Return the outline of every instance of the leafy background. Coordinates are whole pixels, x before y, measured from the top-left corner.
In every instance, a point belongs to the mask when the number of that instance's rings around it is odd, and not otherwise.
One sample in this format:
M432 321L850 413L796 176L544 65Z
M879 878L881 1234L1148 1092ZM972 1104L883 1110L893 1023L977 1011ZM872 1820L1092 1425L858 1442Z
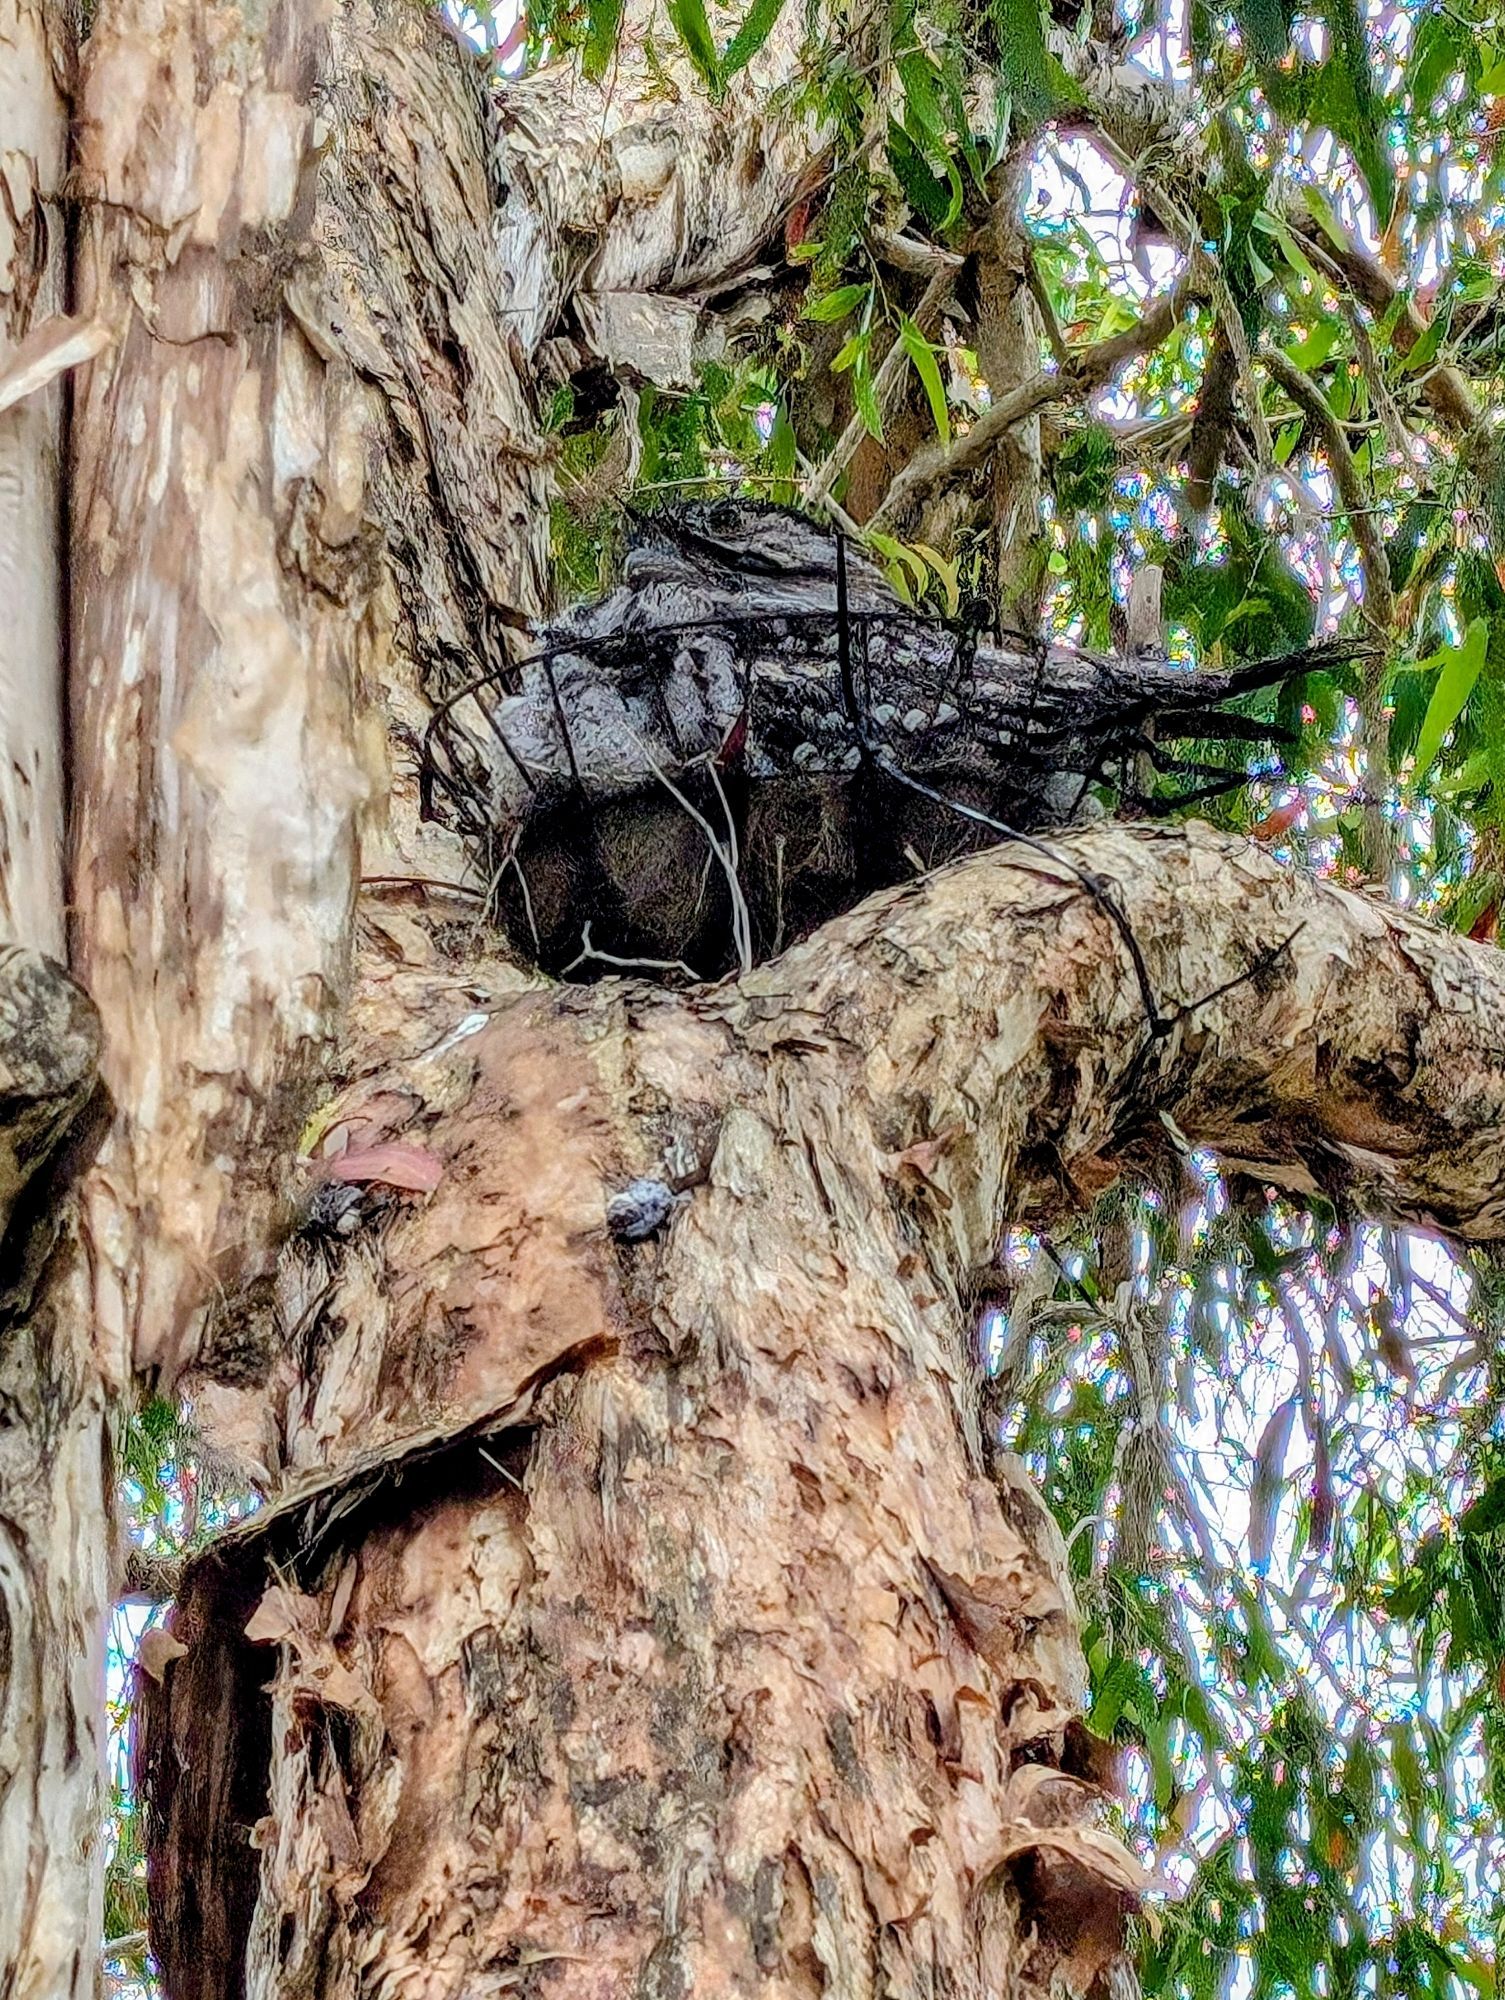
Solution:
M888 445L895 420L879 398L882 358L896 345L924 445L964 436L990 398L962 315L926 330L875 246L893 230L960 254L1005 176L1026 222L1044 328L1042 368L1131 327L1195 242L1213 271L1205 296L1101 392L1054 410L1041 430L1045 486L1032 607L1054 630L1106 647L1135 569L1163 565L1168 648L1188 669L1270 655L1334 630L1370 638L1374 656L1281 697L1293 742L1211 810L1299 867L1383 886L1455 929L1493 943L1505 888L1505 432L1500 431L1505 23L1490 6L1269 0L1138 9L996 0L881 0L839 37L810 36L804 79L783 108L822 119L833 138L829 174L789 223L766 314L687 390L605 398L561 386L547 411L564 485L552 524L560 596L595 591L612 573L626 510L679 492L743 491L796 502L850 410ZM1505 1277L1489 1260L1220 1179L1211 1162L1183 1151L1164 1184L1120 1190L1066 1239L1009 1238L981 1330L1000 1438L1033 1468L1068 1539L1090 1650L1094 1728L1123 1747L1126 1829L1157 1878L1138 1939L1141 1989L1150 1996L1493 1996L1502 1926L1501 1819L1505 1806ZM187 1414L153 1402L119 1440L131 1537L150 1556L181 1556L246 1505L203 1464ZM125 1768L126 1663L161 1610L136 1601L118 1612L111 1682L117 1756L105 1967L119 1992L150 1990L140 1841ZM603 77L615 61L622 0L541 0L524 15L458 10L456 19L503 71L561 58ZM1141 72L1186 93L1185 145L1151 138L1131 157L1085 116L1074 58L1091 38L1118 31ZM665 71L688 61L700 89L724 98L794 0L758 0L730 19L695 0L666 0L653 32ZM952 616L989 602L996 585L984 519L974 512L940 541L871 536L898 589ZM1220 377L1236 406L1199 493ZM1449 384L1461 384L1472 415L1449 417Z

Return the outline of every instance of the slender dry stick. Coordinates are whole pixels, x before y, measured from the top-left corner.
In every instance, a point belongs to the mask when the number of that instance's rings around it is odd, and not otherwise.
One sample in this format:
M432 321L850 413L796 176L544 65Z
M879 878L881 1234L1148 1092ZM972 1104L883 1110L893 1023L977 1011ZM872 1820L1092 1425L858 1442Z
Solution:
M1360 554L1365 578L1361 611L1380 644L1363 666L1359 739L1365 765L1365 796L1363 802L1363 844L1365 868L1378 881L1387 882L1395 859L1393 829L1382 808L1390 786L1388 726L1384 711L1385 648L1394 634L1395 605L1388 560L1368 491L1339 421L1316 382L1275 347L1265 343L1259 353L1266 370L1321 434L1325 456Z

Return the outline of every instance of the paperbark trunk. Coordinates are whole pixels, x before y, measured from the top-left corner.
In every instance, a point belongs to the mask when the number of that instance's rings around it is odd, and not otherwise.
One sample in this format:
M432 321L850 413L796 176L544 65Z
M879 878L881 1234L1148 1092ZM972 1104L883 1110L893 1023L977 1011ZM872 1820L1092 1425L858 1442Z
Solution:
M68 1189L100 1124L97 1023L87 1002L58 965L65 949L63 504L64 380L67 369L99 346L97 331L69 317L67 243L62 200L73 45L67 10L46 0L0 0L0 587L6 612L0 626L0 1883L0 1989L12 2000L81 2000L95 1992L102 1907L104 1638L110 1591L107 1400L93 1362L87 1286Z
M429 1182L428 1196L368 1195L331 1238L326 1207L287 1253L265 1344L218 1410L227 1437L237 1408L284 1500L194 1570L173 1621L187 1649L144 1715L159 1944L173 1997L254 1996L407 1994L1005 1996L1091 1991L1114 1957L1139 1870L1101 1825L1103 1756L1081 1728L1083 1672L1060 1539L1028 1482L979 1435L970 1301L1007 1222L1053 1220L1108 1184L1127 1161L1189 1145L1276 1184L1486 1239L1505 1231L1505 977L1498 957L1198 830L1072 835L1072 862L1113 889L1143 950L1155 1024L1104 905L1066 868L1006 847L879 898L737 985L682 998L626 986L505 996L412 967L388 970L382 1014L407 1047L332 1106L325 1144Z

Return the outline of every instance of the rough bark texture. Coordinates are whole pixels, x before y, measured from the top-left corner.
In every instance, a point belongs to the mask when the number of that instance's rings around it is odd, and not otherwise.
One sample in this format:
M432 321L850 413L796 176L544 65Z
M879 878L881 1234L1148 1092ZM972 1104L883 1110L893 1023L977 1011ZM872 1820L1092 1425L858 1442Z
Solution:
M1138 1871L1094 1820L1101 1771L1077 1722L1083 1681L1059 1543L1030 1487L979 1441L968 1299L1007 1222L1052 1219L1099 1192L1133 1156L1188 1143L1274 1183L1481 1239L1505 1235L1505 978L1499 957L1199 829L1071 835L1073 861L1113 886L1140 943L1164 1028L1158 1036L1104 907L1061 867L1006 847L879 898L739 983L682 999L623 985L477 1004L431 968L395 969L410 1050L331 1107L325 1172L380 1158L395 1178L428 1161L430 1195L371 1194L337 1237L324 1206L286 1257L270 1338L217 1405L226 1438L240 1409L282 1501L186 1579L177 1627L191 1647L144 1709L159 1936L172 2000L237 1992L268 1995L636 1994L1036 1995L1058 1971L1083 1992L1114 1950ZM205 1865L206 1792L241 1799L251 1845Z
M104 1398L92 1363L86 1286L68 1188L97 1133L98 1023L86 998L55 962L35 952L0 943L0 1882L0 1988L15 2000L84 2000L95 1992L102 1905L104 1639L109 1603L109 1474Z
M453 875L463 857L416 827L416 739L434 699L518 651L543 602L549 450L533 399L540 371L584 352L676 354L819 166L820 133L775 121L776 86L796 73L805 10L792 8L720 106L661 81L634 10L602 87L551 71L490 98L455 44L399 0L207 8L190 0L109 0L92 38L77 108L81 305L111 330L74 411L75 961L99 997L122 1124L90 1189L91 1305L60 1238L2 1356L21 1423L1 1433L7 1659L0 1723L0 1880L24 1885L0 1920L15 1992L87 1991L99 1927L91 1882L108 1391L194 1362L206 1301L224 1295L193 1385L206 1432L281 1500L189 1575L175 1620L188 1649L142 1703L159 1945L172 1995L774 1994L1028 1996L1093 1982L1114 1951L1137 1871L1095 1820L1103 1771L1077 1720L1083 1678L1059 1542L1025 1481L983 1452L972 1382L969 1293L1005 1222L1074 1206L1140 1148L1182 1134L1266 1175L1483 1236L1502 1232L1499 961L1197 835L1083 837L1076 858L1116 881L1157 991L1156 1037L1105 904L1045 857L988 856L889 896L742 983L684 1001L621 985L564 995L475 952L475 934L371 898L337 1098L316 1137L303 1122L345 990L359 871ZM1009 422L1102 379L1138 336L1012 392ZM927 495L980 468L1002 419L909 490ZM1174 135L1115 84L1125 146ZM7 330L15 332L19 241L0 234ZM57 163L31 140L30 188L51 188ZM361 827L368 794L391 794L387 825ZM319 1164L292 1184L300 1131Z
M195 1308L253 1259L273 1196L266 1165L295 1141L309 1072L324 1053L343 980L356 865L355 814L370 785L355 750L353 710L373 549L363 516L363 438L348 369L326 366L283 303L307 253L317 170L311 91L326 41L319 10L288 2L252 26L237 11L129 0L103 11L88 48L77 114L78 182L86 201L81 251L85 302L119 329L114 346L87 372L75 417L73 711L78 807L73 836L79 967L107 1022L107 1073L122 1119L88 1194L102 1362L116 1370L168 1368Z
M506 655L505 629L542 609L549 477L533 396L533 361L568 299L702 295L741 272L811 160L812 135L751 113L795 66L800 29L792 12L719 108L689 89L677 105L657 94L634 19L607 89L545 71L492 100L451 36L397 0L335 10L286 5L255 16L173 0L121 0L104 11L88 47L77 120L84 301L118 336L88 374L76 418L73 709L79 803L73 874L79 963L109 1025L107 1067L123 1120L89 1196L100 1322L116 1368L175 1370L193 1354L205 1302L262 1269L280 1205L279 1182L344 991L358 821L369 794L393 792L390 844L368 839L367 867L455 873L454 845L417 836L411 746L431 695ZM385 710L370 732L355 719L363 696ZM385 538L393 588L380 583L375 552ZM389 788L382 740L400 765Z
M83 1254L64 1199L66 1150L18 1194L49 1211L10 1229L0 1270L0 1598L0 1988L40 1999L95 1987L99 1934L100 1737L110 1506L106 1414L142 1375L169 1382L193 1356L207 1306L263 1272L283 1214L288 1163L347 988L360 821L369 795L392 793L390 831L367 827L367 871L456 872L455 844L416 837L414 739L432 692L504 654L505 627L542 610L549 476L533 404L533 356L584 277L606 301L734 277L810 153L802 136L763 145L749 108L793 62L794 39L778 38L721 109L692 93L643 117L641 36L604 93L539 78L513 94L504 139L480 79L438 25L410 6L206 8L184 0L124 0L99 7L79 80L60 8L0 3L0 565L9 615L0 647L0 938L65 949L106 1015L103 1063L122 1115L89 1186ZM94 355L72 410L69 689L61 687L61 373ZM16 1192L38 1121L19 1081L5 1107L4 1199ZM59 201L70 93L78 241L70 244ZM64 887L64 710L71 711L71 878ZM402 934L402 913L376 911L374 925ZM67 321L70 267L83 315Z
M0 1198L0 1885L0 1988L10 2000L83 2000L95 1993L102 1904L104 1638L109 1601L109 1480L105 1398L92 1361L88 1289L68 1187L97 1137L104 1110L97 1093L98 1025L89 1003L57 962L64 950L64 692L61 469L65 370L99 348L98 332L67 319L68 253L61 201L73 40L65 9L42 0L0 0L0 602Z

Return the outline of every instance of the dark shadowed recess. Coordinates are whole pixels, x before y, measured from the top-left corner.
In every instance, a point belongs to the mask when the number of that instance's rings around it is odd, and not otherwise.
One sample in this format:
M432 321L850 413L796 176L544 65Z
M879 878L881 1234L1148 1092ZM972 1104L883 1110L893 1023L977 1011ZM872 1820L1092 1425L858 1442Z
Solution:
M428 1503L471 1497L479 1504L520 1483L533 1433L512 1428L483 1435L472 1433L342 1474L321 1488L293 1495L229 1532L185 1567L167 1628L186 1649L154 1679L138 1667L132 1709L133 1780L143 1802L151 1937L165 1992L175 2000L240 2000L260 1866L255 1833L269 1806L274 1691L280 1648L248 1639L244 1629L272 1582L317 1594L330 1588L352 1552L389 1522L411 1524ZM340 1758L349 1719L332 1703L323 1712L330 1756Z

